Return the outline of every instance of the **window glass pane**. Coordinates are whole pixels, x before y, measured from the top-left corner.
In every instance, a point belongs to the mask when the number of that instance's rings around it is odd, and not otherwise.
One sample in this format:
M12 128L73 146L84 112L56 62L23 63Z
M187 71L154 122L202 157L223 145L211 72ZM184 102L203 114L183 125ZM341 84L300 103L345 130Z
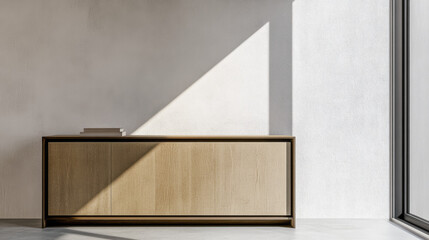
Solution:
M429 220L429 0L410 0L409 19L409 68L409 102L409 147L410 152L409 173L409 212L414 215Z

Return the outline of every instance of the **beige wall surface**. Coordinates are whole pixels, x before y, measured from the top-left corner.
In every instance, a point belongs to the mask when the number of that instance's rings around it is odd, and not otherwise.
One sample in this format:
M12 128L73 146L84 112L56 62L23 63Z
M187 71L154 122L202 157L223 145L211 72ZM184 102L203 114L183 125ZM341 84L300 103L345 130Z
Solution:
M76 134L85 127L122 127L132 134L291 134L291 90L291 40L292 0L286 0L164 0L1 0L0 5L0 213L0 218L41 218L41 136L56 134Z

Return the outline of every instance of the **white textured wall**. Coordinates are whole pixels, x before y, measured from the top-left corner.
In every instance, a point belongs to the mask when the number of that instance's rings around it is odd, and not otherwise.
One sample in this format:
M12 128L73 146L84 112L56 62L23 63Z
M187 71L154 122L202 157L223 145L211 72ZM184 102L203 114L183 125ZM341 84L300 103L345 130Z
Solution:
M293 133L297 138L297 216L303 218L388 218L389 208L389 0L295 0L293 4Z

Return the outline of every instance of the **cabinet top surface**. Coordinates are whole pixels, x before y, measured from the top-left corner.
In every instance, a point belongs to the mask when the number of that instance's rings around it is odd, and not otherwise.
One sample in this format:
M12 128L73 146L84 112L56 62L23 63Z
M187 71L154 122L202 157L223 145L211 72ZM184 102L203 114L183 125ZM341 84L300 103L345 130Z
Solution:
M64 139L83 139L94 139L117 140L171 140L191 140L193 139L198 140L294 140L295 138L294 136L278 135L206 135L176 135L140 135L118 136L92 136L70 135L54 135L50 136L43 136L42 138L47 140Z

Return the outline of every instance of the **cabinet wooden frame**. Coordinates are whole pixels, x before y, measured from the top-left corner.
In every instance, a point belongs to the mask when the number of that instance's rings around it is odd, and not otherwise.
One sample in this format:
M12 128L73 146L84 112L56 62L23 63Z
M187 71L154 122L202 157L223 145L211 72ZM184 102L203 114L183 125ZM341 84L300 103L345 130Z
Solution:
M231 224L281 225L286 226L295 227L295 137L278 135L266 136L137 136L115 137L104 137L90 136L86 137L78 136L69 135L65 136L48 136L42 138L43 149L42 180L42 227L63 225L115 225L122 224L129 225L152 224L218 224L222 225ZM49 203L48 200L48 179L49 143L56 143L58 142L109 142L113 143L122 142L285 142L290 143L290 167L288 175L289 179L290 195L286 196L290 203L290 215L278 216L280 215L269 216L255 215L257 216L246 215L242 216L232 215L223 216L219 215L209 216L211 215L199 215L195 216L189 215L173 215L151 216L147 215L141 216L133 216L98 215L94 216L84 215L65 216L57 215L53 216L49 215L48 210Z

